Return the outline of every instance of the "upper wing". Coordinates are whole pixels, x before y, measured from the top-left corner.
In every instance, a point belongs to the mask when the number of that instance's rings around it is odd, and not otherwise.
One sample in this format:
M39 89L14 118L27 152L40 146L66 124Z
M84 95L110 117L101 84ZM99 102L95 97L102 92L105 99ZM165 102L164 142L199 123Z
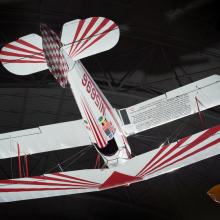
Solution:
M115 46L119 39L119 29L117 25L112 21L106 18L100 17L93 17L81 20L79 19L68 22L63 25L61 41L64 45L64 49L70 57L74 60L78 60L85 57L108 50Z
M1 50L0 53L0 60L5 68L9 71L15 74L20 75L26 75L47 69L47 65L45 60L43 51L42 46L42 39L39 35L35 34L29 34L14 41L5 45Z
M17 131L8 133L0 134L0 159L18 156L18 151L17 144L21 145L20 146L20 155L25 155L43 152L63 149L76 147L81 146L90 145L91 143L90 138L89 140L88 134L83 124L82 120L76 120L78 121L73 121L49 125L31 129Z
M134 134L176 120L207 109L216 106L220 104L220 100L219 96L220 92L220 75L214 75L195 82L171 91L165 94L129 107L124 109L120 109L119 111L123 124L124 124L123 129L126 136Z

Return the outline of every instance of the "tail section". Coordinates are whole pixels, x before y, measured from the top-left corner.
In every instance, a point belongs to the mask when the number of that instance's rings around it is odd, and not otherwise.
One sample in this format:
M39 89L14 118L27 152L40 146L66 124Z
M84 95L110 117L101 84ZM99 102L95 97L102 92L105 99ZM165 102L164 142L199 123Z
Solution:
M43 24L41 26L41 30L43 42L43 50L45 54L45 58L50 71L60 84L63 88L68 81L73 92L76 101L79 108L89 135L91 142L96 143L98 148L102 149L106 147L109 141L111 141L115 136L120 136L118 120L116 118L116 114L114 110L83 65L80 61L76 61L65 52L65 48L60 41L56 33L51 30L47 25ZM85 39L81 37L84 41L79 41L81 44L77 44L74 50L76 51L81 49L85 42ZM116 139L120 139L117 143L118 146L125 146L121 137ZM108 47L103 48L98 48L92 53L97 53L103 51ZM88 20L95 21L99 18L92 18L84 21L88 23ZM84 57L89 55L85 50ZM112 46L114 45L111 43L107 46ZM105 19L100 19L103 21L108 21ZM74 41L79 40L77 37ZM93 36L92 33L88 36ZM88 43L90 39L92 38L88 38ZM84 37L88 37L86 34ZM99 26L101 25L97 24Z
M78 19L68 22L63 25L61 40L64 45L64 49L67 53L74 61L105 51L110 49L116 45L119 39L119 29L117 25L112 21L106 18L100 17L93 17L83 20Z
M58 35L45 24L41 24L40 29L42 36L42 43L46 61L48 67L53 76L57 79L58 83L64 88L67 83L67 74L69 70L69 67L67 63L66 59L64 55L64 51L61 49L62 45L58 36Z
M100 17L93 17L83 20L75 20L64 24L62 32L61 41L56 33L52 30L45 24L41 24L40 28L42 36L42 41L43 49L48 68L53 75L57 80L63 88L67 83L67 74L71 66L73 66L73 62L82 58L98 53L102 52L111 48L118 42L119 36L119 30L117 25L112 21L106 18ZM70 57L72 62L67 62Z
M9 43L2 48L0 52L0 60L5 68L10 72L15 74L18 75L27 75L47 69L47 65L45 60L43 51L42 46L42 39L39 35L35 34L29 34L13 42Z
M13 65L14 70L10 69L8 70L16 74L25 75L44 69L48 68L53 75L63 88L69 82L74 95L86 125L89 131L91 141L97 144L99 148L104 148L110 140L111 140L115 137L115 133L120 134L118 120L114 110L101 91L91 77L80 61L75 60L110 49L117 43L119 36L119 31L117 26L115 23L108 19L100 17L93 17L83 20L76 20L64 24L61 41L56 33L45 24L40 24L40 29L42 37L35 35L26 36L4 47L1 56L1 60L3 63L13 61ZM17 55L20 59L4 59L5 54L12 56L15 53L9 52L4 52L7 48L11 49L16 49L21 52L23 52L22 55ZM17 46L18 42L19 43L32 49L22 48ZM34 65L36 61L39 66L39 64L44 65L37 69ZM28 67L24 74L23 69L27 63ZM119 146L124 146L124 142L116 144ZM15 66L18 62L20 66ZM26 39L26 43L24 43L24 39Z
M1 60L3 64L9 71L19 75L26 75L48 68L53 75L62 87L69 83L87 129L91 142L96 144L100 151L109 157L105 162L113 165L120 163L119 158L122 158L121 163L129 158L130 154L130 149L127 140L122 131L119 117L114 109L110 104L80 61L77 60L94 54L102 52L111 48L118 42L119 36L119 30L117 25L112 21L108 19L100 17L93 17L83 20L76 20L64 24L62 34L61 41L58 35L45 24L41 24L40 28L42 37L35 35L26 36L4 47L1 53ZM6 50L18 50L21 54L10 52ZM17 46L18 43L30 48L28 49ZM8 63L14 64L8 69Z
M0 53L0 60L5 68L9 71L17 75L28 75L49 68L50 71L63 88L67 83L67 74L69 69L73 67L75 61L88 56L105 51L113 47L118 42L119 36L119 30L117 25L112 21L106 18L100 17L92 17L87 19L81 20L80 19L68 22L64 24L62 32L61 41L58 36L58 35L45 24L41 24L40 28L42 36L42 38L36 34L30 34L8 44L3 47Z

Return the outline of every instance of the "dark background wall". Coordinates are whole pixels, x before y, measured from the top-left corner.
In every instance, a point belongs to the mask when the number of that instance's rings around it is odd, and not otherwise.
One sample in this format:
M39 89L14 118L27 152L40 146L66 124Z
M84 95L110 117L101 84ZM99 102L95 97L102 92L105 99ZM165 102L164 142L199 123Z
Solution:
M59 33L64 22L80 18L86 18L92 16L102 16L113 20L119 25L121 34L119 43L112 50L81 60L105 94L116 108L122 108L154 97L168 91L214 74L219 74L220 66L220 18L218 1L210 0L147 0L143 1L117 0L82 0L78 1L64 0L60 1L56 0L0 0L0 47L24 35L32 33L39 33L39 25L42 21ZM145 182L101 192L27 201L0 205L1 214L6 219L19 217L59 219L101 219L109 217L114 218L131 216L135 218L152 219L218 219L220 215L220 206L209 198L206 193L209 188L216 184L220 183L220 156L215 157ZM69 88L61 89L47 70L25 77L18 77L8 72L4 67L0 66L0 133L71 120L79 119L80 115ZM139 154L157 147L166 139L175 140L182 137L202 130L198 114L128 138L134 154ZM44 173L55 166L53 171L58 170L55 164L77 153L73 149L64 151L35 155L30 159L31 175ZM66 169L81 169L94 166L96 154L91 148L85 155L70 164ZM219 124L220 120L220 111L219 106L204 112L206 128ZM11 178L10 160L0 161L0 172L1 178ZM15 168L14 175L18 174Z

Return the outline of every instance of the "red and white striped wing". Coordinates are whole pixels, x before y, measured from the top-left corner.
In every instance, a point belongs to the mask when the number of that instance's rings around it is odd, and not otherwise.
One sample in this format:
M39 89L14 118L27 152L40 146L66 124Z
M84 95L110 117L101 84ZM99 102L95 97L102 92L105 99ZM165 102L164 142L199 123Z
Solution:
M18 39L18 40L9 43L2 48L0 54L0 60L5 68L12 73L16 74L17 75L27 75L40 71L47 69L47 67L42 48L42 39L39 35L35 34L30 34Z
M65 46L64 47L65 51L74 59L72 60L78 60L85 57L108 50L115 46L119 39L119 29L117 25L112 21L106 18L100 17L92 17L87 19L81 20L80 19L68 22L64 24L62 32L61 41Z
M4 180L0 180L0 202L18 201L23 200L40 198L51 197L55 196L72 194L76 193L94 191L98 190L100 184L95 181L95 182L80 178L75 176L79 175L80 175L80 171L74 176L74 172L66 172L60 173L48 174L41 176L37 176L29 178L25 178Z
M145 165L140 171L137 176L142 178L146 178L159 175L163 173L169 172L185 166L210 157L216 155L220 153L220 125L217 126L191 136L186 137L178 141L160 148L153 153L151 157Z
M102 190L125 185L149 179L172 171L211 157L220 154L220 125L219 125L188 137L182 139L169 145L163 146L157 149L135 157L131 159L121 166L107 169L94 169L48 174L41 176L20 179L6 180L0 180L0 202L6 202L30 199L50 197L54 196L74 194Z

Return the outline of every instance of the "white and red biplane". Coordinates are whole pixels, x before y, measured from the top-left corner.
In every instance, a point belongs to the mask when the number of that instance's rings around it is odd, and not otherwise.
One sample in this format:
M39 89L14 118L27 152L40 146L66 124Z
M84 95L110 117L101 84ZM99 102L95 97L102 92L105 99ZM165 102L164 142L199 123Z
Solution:
M64 88L68 82L82 116L80 120L61 123L8 133L0 134L0 159L18 157L18 161L21 156L43 152L79 147L90 145L94 146L106 165L106 168L98 169L91 169L52 173L43 175L4 180L0 180L0 202L7 202L64 195L97 191L142 181L174 170L211 157L220 153L220 125L208 129L196 134L183 138L178 141L164 146L162 145L156 149L140 155L133 157L126 137L193 114L220 104L220 75L214 75L171 91L165 94L124 109L117 109L113 108L79 59L108 50L114 46L119 41L119 27L112 21L102 17L92 17L87 19L70 21L63 25L61 38L45 24L40 24L41 36L34 34L28 35L6 45L1 49L0 59L4 67L12 73L19 75L28 75L48 68L60 85Z

